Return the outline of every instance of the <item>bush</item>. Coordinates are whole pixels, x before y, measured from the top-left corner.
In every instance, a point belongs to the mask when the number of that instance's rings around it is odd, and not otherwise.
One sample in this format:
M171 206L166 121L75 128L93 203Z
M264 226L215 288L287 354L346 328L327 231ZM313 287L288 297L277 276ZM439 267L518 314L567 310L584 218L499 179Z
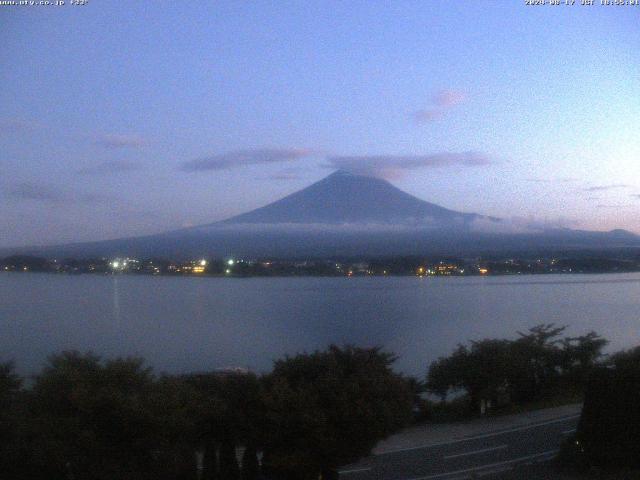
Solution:
M271 472L283 478L316 479L321 472L325 478L336 468L369 453L376 443L409 422L412 415L413 393L407 380L393 372L390 367L394 360L393 356L377 348L366 349L332 346L326 351L300 355L276 362L273 372L267 377L265 398L270 436L265 446L265 463Z
M560 385L572 384L582 388L588 374L598 363L602 355L602 350L607 342L594 332L578 337L558 338L566 327L556 327L552 324L543 324L532 328L526 333L519 333L520 338L513 340L486 339L481 341L472 341L469 346L461 345L448 357L442 357L431 364L427 376L427 390L445 400L451 391L463 389L469 400L469 411L478 412L481 403L496 406L511 402L522 404L536 400Z
M640 467L640 370L608 369L603 368L594 372L590 377L581 418L578 426L576 438L584 452L584 458L591 465L606 467Z
M287 358L276 363L272 374L262 377L249 374L222 375L216 372L193 375L156 377L142 360L134 358L105 361L90 353L66 352L51 357L30 388L23 390L11 364L0 364L0 470L3 480L23 479L78 478L89 480L195 479L197 457L202 479L252 480L261 476L256 454L263 449L265 464L286 478L316 478L321 471L326 479L335 474L334 468L366 454L377 441L411 420L413 402L421 387L418 382L411 382L390 370L394 357L377 349L367 349L330 347L327 351ZM241 470L236 459L236 447L245 446Z

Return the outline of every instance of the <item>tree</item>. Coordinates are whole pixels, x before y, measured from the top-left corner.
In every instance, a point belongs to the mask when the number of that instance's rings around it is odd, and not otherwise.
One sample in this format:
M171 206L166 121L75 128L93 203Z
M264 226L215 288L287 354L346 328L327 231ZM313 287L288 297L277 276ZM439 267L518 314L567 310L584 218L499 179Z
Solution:
M618 469L626 467L640 468L640 370L637 356L631 363L625 363L629 351L616 355L618 363L622 358L626 358L614 368L596 368L590 376L586 391L582 413L576 434L575 442L580 448L582 454L576 460L581 460L589 467L593 466ZM636 349L631 355L639 353L640 349ZM638 478L636 474L627 478Z
M438 395L444 400L452 390L463 389L469 397L472 409L476 410L481 399L492 399L503 392L508 393L512 401L519 403L531 401L544 391L555 385L557 380L563 377L571 379L581 387L585 384L588 374L594 367L602 356L602 350L607 342L593 331L578 337L557 338L567 327L556 327L552 324L542 324L532 328L526 333L518 332L519 336L516 340L505 340L487 339L480 341L471 341L469 346L459 345L450 356L440 358L431 364L427 376L427 390Z
M14 366L13 362L6 362L4 363L0 363L0 415L5 415L11 407L11 405L21 388L22 384L22 380L18 375L14 373Z
M22 380L18 375L14 373L14 366L12 362L0 363L0 471L5 472L7 474L14 472L20 461L20 452L18 446L18 430L19 422L16 418L17 414L17 400L21 392Z
M208 474L212 467L206 464L210 459L201 435L202 421L210 412L221 410L215 401L209 402L195 389L180 377L164 375L156 382L150 395L147 399L147 407L155 422L156 435L152 442L154 459L153 470L158 478L186 478L193 479L196 475L196 450L205 450L205 463ZM213 467L215 471L215 462Z
M481 400L493 400L498 396L499 392L508 388L510 381L514 375L511 352L511 343L506 340L485 340L477 342L472 342L470 353L463 374L463 385L469 394L472 407L478 409Z
M252 446L254 453L257 445L261 445L264 429L264 407L259 379L253 374L221 374L215 372L183 376L184 381L197 392L201 408L196 415L197 433L201 447L205 452L205 462L208 476L216 470L215 465L216 451L219 451L219 467L221 479L228 475L236 479L238 467L234 454L229 454L239 446Z
M590 331L586 335L575 337L567 337L560 342L561 347L560 358L560 365L564 373L569 376L574 383L583 384L587 381L587 377L602 357L602 349L607 345L608 341L599 336L596 332Z
M529 329L528 333L517 332L520 337L513 344L513 359L517 374L512 379L512 386L515 399L522 401L531 400L537 396L541 390L551 385L560 373L560 349L557 345L561 342L557 337L565 330L566 326L557 327L552 323L538 325Z
M255 480L259 478L260 469L257 457L257 450L255 444L251 442L247 444L247 445L243 453L242 461L242 465L241 476L242 480Z
M479 407L481 400L494 398L500 390L506 388L513 375L513 366L511 362L511 342L504 340L487 340L471 342L470 348L460 344L450 357L442 357L431 365L427 377L427 388L433 393L440 395L443 401L451 389L463 388L469 396L471 410L475 410Z
M240 472L238 462L237 462L235 446L230 440L227 440L222 442L220 450L220 467L219 474L221 479L226 480L239 480L240 476Z
M156 448L160 430L155 418L147 402L153 395L153 375L140 359L119 359L103 362L96 355L65 352L49 358L49 364L35 380L31 395L31 405L34 464L39 465L41 475L95 479L118 479L149 478L154 461L152 453Z
M452 354L448 357L441 357L430 365L426 381L427 390L441 397L442 402L446 399L451 390L466 388L465 381L466 371L470 362L470 351L465 345L459 344Z
M618 371L629 374L640 375L640 346L630 349L621 351L611 356L610 361Z
M265 400L269 433L265 443L264 465L281 478L304 479L317 479L319 473L326 477L336 468L369 453L375 443L409 422L412 410L412 393L405 379L392 371L390 367L395 359L391 354L383 352L378 348L364 349L349 346L342 348L330 346L328 350L311 354L302 354L275 362L274 371L265 378Z

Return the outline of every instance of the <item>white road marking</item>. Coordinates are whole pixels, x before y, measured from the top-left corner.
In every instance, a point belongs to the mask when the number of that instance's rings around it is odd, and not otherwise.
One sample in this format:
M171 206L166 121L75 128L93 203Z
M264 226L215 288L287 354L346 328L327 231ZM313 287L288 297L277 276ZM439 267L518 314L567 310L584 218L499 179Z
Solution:
M416 477L409 479L404 480L429 480L446 477L459 474L469 473L475 471L503 466L524 461L547 456L557 453L557 450L551 450L540 453L526 456L506 461L483 465L478 466L465 469L433 475L420 477Z
M564 417L541 423L518 427L485 434L481 434L456 440L432 444L424 444L420 446L388 450L374 456L379 456L408 451L419 450L434 447L448 445L479 439L488 438L518 431L522 431L540 427L556 423L559 423L574 419L579 418L580 414Z
M576 430L574 427L574 429L566 430L562 432L560 432L564 435L568 435L573 433L577 431Z
M445 456L442 458L447 459L451 459L465 456L477 454L492 451L504 449L508 448L508 445L499 445L499 446L482 449L463 453Z
M356 469L342 470L337 472L341 475L344 474L346 474L359 472L368 471L372 469L370 468L358 468L360 469Z

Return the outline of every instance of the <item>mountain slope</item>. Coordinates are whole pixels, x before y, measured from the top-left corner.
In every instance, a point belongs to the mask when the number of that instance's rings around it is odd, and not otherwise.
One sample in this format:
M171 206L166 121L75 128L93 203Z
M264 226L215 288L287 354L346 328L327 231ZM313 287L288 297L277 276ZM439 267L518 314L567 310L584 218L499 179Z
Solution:
M395 187L385 180L338 171L306 188L265 206L229 219L221 223L228 224L281 224L285 223L302 224L359 224L366 223L400 225L441 223L448 224L463 224L480 217L479 215L456 212L419 199Z
M37 254L49 257L80 257L129 256L147 258L156 256L177 259L235 256L260 257L313 257L413 255L460 255L508 252L551 252L640 247L640 237L627 231L595 232L566 229L528 229L519 233L509 230L500 219L450 210L409 195L383 180L338 171L306 188L266 206L221 222L147 236L55 246L7 249L0 251L0 257L12 254Z

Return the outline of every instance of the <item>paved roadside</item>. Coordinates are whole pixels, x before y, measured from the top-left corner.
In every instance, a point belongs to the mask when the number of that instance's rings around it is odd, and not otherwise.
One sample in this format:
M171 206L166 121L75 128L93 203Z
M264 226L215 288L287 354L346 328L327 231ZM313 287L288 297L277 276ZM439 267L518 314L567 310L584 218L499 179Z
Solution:
M461 440L488 433L540 423L559 418L579 415L583 404L573 404L564 406L527 412L526 413L476 419L468 421L442 424L428 424L408 428L380 442L372 451L373 455L377 455L410 448L425 447L437 444Z
M563 440L575 430L582 405L571 405L563 407L548 409L516 415L478 419L466 422L436 425L427 425L409 428L380 443L374 450L373 455L340 469L340 476L349 480L422 480L439 479L448 480L486 475L511 469L521 464L544 462L554 457Z
M519 465L510 470L484 476L478 476L484 480L636 480L640 479L640 469L613 471L596 470L585 473L578 473L560 472L558 466L552 462L547 462L545 463L525 464Z

